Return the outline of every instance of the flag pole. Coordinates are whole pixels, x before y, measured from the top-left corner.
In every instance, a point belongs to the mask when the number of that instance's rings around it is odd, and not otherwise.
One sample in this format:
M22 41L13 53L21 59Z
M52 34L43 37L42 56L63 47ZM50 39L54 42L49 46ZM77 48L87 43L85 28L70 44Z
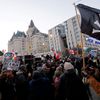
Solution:
M81 43L82 53L83 65L82 67L84 68L85 66L85 61L84 48L83 37L82 33L80 30L81 37ZM81 30L80 25L79 17L78 16L77 9L75 3L73 3L73 4L75 8L76 15L78 23L80 29Z

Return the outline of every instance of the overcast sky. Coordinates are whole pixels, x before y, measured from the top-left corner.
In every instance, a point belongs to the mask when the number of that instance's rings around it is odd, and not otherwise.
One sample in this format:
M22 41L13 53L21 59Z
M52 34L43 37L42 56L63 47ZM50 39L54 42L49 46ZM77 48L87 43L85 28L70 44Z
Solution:
M0 50L9 48L8 47L8 42L12 36L14 32L17 32L17 30L26 32L28 28L31 19L32 19L35 25L41 32L48 33L48 30L57 25L58 24L59 24L71 17L75 16L75 10L73 4L74 2L78 3L82 3L92 7L98 8L99 10L100 6L100 0L0 0ZM77 1L79 2L76 2Z

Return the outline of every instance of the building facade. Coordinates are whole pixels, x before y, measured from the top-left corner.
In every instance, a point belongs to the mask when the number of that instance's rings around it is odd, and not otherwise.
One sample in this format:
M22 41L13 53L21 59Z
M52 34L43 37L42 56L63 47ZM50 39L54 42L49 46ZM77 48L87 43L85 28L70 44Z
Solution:
M73 17L64 22L65 24L66 38L67 44L69 49L71 49L77 47L81 45L81 35L79 26L76 15L75 17Z
M8 51L11 52L15 52L19 54L20 55L24 55L22 54L26 52L26 36L24 32L18 31L16 32L18 33L14 33L12 37L8 43Z
M49 39L50 51L52 52L53 51L60 52L64 52L67 47L66 42L64 42L66 39L65 29L63 24L60 24L56 26L48 31Z
M76 16L75 16L71 18L58 25L54 27L48 31L49 39L50 50L52 51L53 48L56 52L57 51L64 52L62 51L66 50L66 48L71 49L78 48L82 48L81 35L81 33L78 21ZM89 47L98 48L99 50L100 46L100 41L97 40L88 36L89 35L82 34L83 39L82 37L82 39L84 48ZM80 22L80 16L78 16L79 20Z
M12 52L12 51L16 52L20 55L28 55L32 54L34 55L38 53L42 53L49 52L49 39L47 34L43 33L42 33L37 29L32 20L31 20L30 24L26 33L26 34L23 32L18 31L15 35L15 32L12 37L8 43L8 51ZM20 34L22 35L19 35Z

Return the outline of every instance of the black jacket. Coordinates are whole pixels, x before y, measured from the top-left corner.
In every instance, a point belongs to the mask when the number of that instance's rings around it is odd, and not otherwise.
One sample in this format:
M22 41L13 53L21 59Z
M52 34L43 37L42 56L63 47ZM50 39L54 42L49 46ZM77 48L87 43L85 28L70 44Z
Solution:
M74 70L70 70L66 72L61 76L61 80L58 93L58 98L56 99L61 100L89 100L86 89L84 85L80 79L75 73Z

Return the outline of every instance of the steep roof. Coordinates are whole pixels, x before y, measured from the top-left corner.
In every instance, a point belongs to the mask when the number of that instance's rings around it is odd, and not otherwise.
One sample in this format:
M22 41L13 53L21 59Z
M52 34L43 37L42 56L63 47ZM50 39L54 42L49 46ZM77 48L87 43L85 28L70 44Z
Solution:
M16 35L15 33L15 37L26 37L25 33L20 31L17 31Z
M17 31L17 33L14 32L12 38L9 40L11 41L15 38L22 37L26 37L25 33L20 31Z
M29 28L34 27L34 23L32 19L30 22Z
M31 36L35 34L40 33L40 31L38 29L34 24L33 20L31 20L30 23L29 28L28 26L27 34L31 35Z
M48 37L48 34L44 33L39 33L42 35L46 37Z

